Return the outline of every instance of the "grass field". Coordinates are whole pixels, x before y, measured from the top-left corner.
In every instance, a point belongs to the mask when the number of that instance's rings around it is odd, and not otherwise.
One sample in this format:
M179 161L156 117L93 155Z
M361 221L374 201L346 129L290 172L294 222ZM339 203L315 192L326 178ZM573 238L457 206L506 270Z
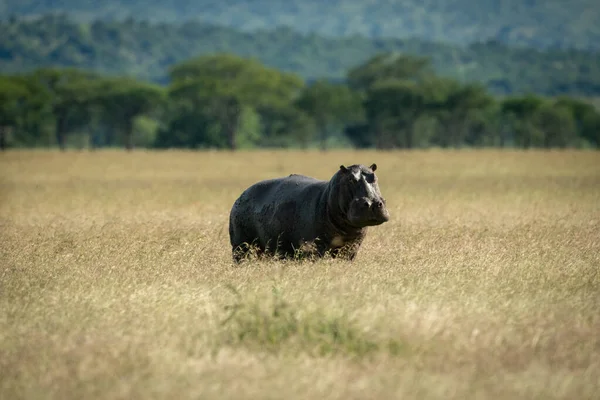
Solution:
M483 151L349 152L198 152L83 152L17 151L0 154L0 399L148 399L152 398L377 399L593 399L600 394L600 152L566 152ZM333 260L310 263L256 262L233 266L227 228L230 206L243 189L258 180L297 172L328 180L341 164L377 162L380 186L392 216L390 222L371 229L354 263Z

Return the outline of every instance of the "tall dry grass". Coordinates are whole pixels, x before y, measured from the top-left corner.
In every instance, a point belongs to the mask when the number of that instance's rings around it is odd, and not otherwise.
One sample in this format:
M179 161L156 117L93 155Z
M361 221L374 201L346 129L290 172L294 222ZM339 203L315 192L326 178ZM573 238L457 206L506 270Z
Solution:
M88 399L183 398L419 398L593 399L600 394L600 153L571 151L535 152L484 151L348 152L162 152L75 152L25 151L0 154L0 398ZM229 208L243 189L257 180L299 172L327 180L341 164L377 162L380 185L392 215L390 222L371 230L354 263L327 260L314 263L257 262L235 267L231 262L227 228Z

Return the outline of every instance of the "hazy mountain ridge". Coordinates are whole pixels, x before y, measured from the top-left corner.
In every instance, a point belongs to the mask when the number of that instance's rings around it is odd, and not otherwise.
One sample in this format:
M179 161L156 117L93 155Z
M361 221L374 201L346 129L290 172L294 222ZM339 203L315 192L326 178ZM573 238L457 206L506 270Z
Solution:
M269 0L140 0L107 0L100 2L89 0L64 0L59 3L49 0L0 0L0 14L5 16L14 15L32 15L50 12L67 12L83 19L125 19L129 17L167 22L195 19L233 27L240 30L272 29L280 25L288 26L299 32L333 36L349 36L357 34L369 37L416 37L424 39L465 44L493 39L512 45L524 45L539 48L549 47L600 50L600 9L594 0L482 0L475 2L468 0L351 0L323 1L311 0L276 2Z
M68 18L47 16L36 20L14 20L0 23L0 72L9 73L22 72L44 66L75 67L165 82L169 66L185 59L206 53L227 52L259 59L266 64L283 70L297 73L305 79L320 78L343 79L348 69L358 65L379 52L394 51L430 57L435 68L439 74L467 81L479 81L497 93L534 92L550 95L568 93L595 95L600 94L600 54L573 50L540 51L526 48L511 48L496 42L487 42L464 47L413 39L370 39L365 37L335 38L322 37L314 34L304 35L286 28L249 33L203 23L169 24L164 23L95 21L91 23L74 22Z

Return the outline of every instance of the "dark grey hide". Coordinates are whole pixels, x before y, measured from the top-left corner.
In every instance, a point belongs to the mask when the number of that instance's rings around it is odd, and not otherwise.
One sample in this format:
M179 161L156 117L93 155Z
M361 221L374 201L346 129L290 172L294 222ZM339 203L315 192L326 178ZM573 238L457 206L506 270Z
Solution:
M363 165L341 166L329 181L323 181L305 176L293 174L287 177L261 181L247 188L235 202L230 213L229 230L234 262L240 262L252 247L258 254L285 258L308 256L322 257L328 254L334 257L354 258L366 234L367 227L382 224L390 219L385 200L381 195L375 173L376 163L367 168Z

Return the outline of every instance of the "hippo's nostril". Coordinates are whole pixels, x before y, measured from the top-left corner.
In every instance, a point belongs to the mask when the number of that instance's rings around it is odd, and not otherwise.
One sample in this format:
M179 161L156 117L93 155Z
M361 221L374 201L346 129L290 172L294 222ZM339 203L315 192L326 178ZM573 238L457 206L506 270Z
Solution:
M383 202L380 200L379 200L375 203L375 207L378 208L382 208L383 206Z
M363 200L362 205L363 208L369 208L370 204L367 200Z

